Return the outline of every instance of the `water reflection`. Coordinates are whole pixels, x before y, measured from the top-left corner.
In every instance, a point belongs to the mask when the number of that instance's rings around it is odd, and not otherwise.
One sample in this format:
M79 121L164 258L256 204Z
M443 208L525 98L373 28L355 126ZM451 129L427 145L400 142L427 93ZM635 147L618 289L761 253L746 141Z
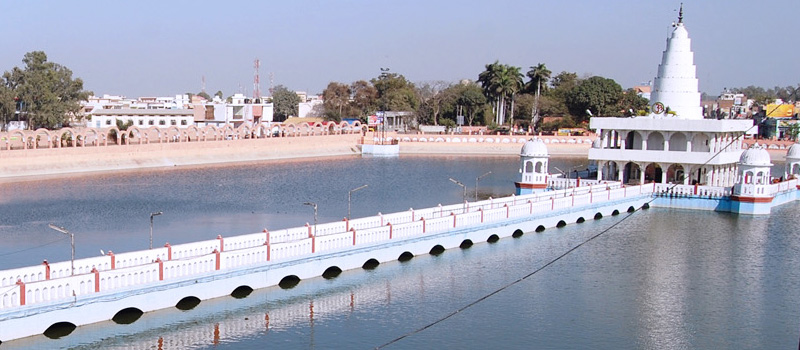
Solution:
M739 216L721 213L657 209L642 211L538 274L495 295L440 324L403 340L396 348L618 348L682 349L689 348L785 348L797 346L796 322L800 315L792 305L800 305L800 226L795 217L800 204L794 203L777 208L770 217ZM63 242L37 247L54 239L46 224L54 221L76 232L77 257L92 256L101 249L119 251L147 248L150 211L164 210L155 231L156 242L180 242L301 225L314 218L302 201L318 202L321 222L339 220L347 213L347 190L370 183L352 204L353 217L461 201L463 191L447 181L448 177L472 179L492 169L493 175L480 180L481 195L496 196L510 194L518 172L517 157L360 159L345 157L326 163L316 161L273 163L205 169L184 169L72 179L69 185L52 180L0 186L0 233L8 244L0 247L0 266L37 264L43 258L67 260L70 246ZM295 288L255 290L243 298L226 297L203 302L187 312L173 309L147 313L131 324L100 323L76 329L71 335L57 340L38 337L2 344L2 348L118 348L122 349L185 348L372 348L422 327L522 277L626 216L615 216L485 244L415 257L407 262L384 263L371 270L344 271L335 278L303 280ZM580 159L552 159L561 169L580 163Z

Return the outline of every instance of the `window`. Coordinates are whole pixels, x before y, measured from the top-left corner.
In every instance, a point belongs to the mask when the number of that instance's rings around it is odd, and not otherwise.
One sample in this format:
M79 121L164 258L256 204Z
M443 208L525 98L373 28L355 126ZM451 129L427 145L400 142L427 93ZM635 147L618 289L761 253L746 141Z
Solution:
M177 124L176 120L172 119L174 120L170 120L170 124L173 126L177 125Z
M159 120L159 125L166 125L166 124L165 120Z
M148 125L154 125L154 121L153 120L149 120L148 123Z
M144 121L143 120L139 120L138 123L138 125L143 125L144 123Z
M181 125L185 126L186 125L188 124L186 120L181 120Z
M111 120L109 119L106 120L106 125L111 125Z

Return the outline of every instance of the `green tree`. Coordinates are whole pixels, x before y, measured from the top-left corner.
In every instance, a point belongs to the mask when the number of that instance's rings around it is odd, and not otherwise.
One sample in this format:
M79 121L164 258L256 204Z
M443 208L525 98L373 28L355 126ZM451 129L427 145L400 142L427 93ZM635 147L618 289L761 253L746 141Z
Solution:
M300 97L294 92L289 90L282 85L279 85L274 88L273 93L274 119L276 121L284 121L291 116L298 116L299 104L301 101Z
M212 99L210 95L204 91L202 91L196 94L196 95L205 99L207 100L205 101L211 101Z
M622 96L622 87L613 80L597 76L593 76L579 83L568 95L566 101L568 109L578 122L586 121L590 115L599 116L608 116L619 115L619 103Z
M0 84L0 119L4 123L0 126L0 130L7 131L8 126L8 122L13 119L16 111L16 105L15 94L9 87L4 84Z
M581 80L579 78L576 73L563 71L551 79L551 83L552 87L552 93L556 94L569 92L579 84Z
M478 81L481 85L487 99L494 100L495 105L494 109L496 118L495 124L505 124L506 104L509 99L511 100L511 114L513 120L514 98L514 94L520 91L523 85L520 68L502 64L497 61L493 63L487 64L484 71L479 74Z
M447 89L452 85L443 81L436 81L423 84L417 88L418 99L420 102L420 107L417 114L419 118L424 119L431 120L434 125L438 125L438 120L444 106L452 103L452 96L449 94Z
M483 109L487 102L486 96L482 92L480 86L472 82L465 84L460 84L456 85L456 105L466 111L465 115L462 110L459 114L467 116L468 125L472 126L475 118Z
M800 135L800 124L796 123L795 123L788 125L787 133L790 140L797 141L798 139L798 135Z
M622 111L623 115L628 116L646 115L648 108L649 100L638 95L635 89L630 88L624 92L620 100L620 105L618 110Z
M214 97L218 97L221 101L222 100L224 95L222 91L220 90L218 90L214 95Z
M414 84L406 80L405 76L394 73L384 72L378 78L374 78L370 81L377 91L377 108L388 111L416 111L419 105L419 101Z
M322 94L323 100L323 105L325 110L324 115L329 120L340 121L343 117L343 109L350 104L351 89L348 85L336 82L330 82Z
M80 114L81 107L80 102L87 100L90 92L83 90L83 81L79 78L72 79L72 71L62 65L48 61L45 53L41 51L34 51L25 54L22 61L25 65L24 70L14 66L11 72L5 72L3 76L7 88L11 89L25 110L29 129L44 128L52 129L69 124L70 120L83 118Z
M363 80L355 81L350 86L353 98L351 105L362 119L363 122L366 116L375 111L377 107L378 91L371 83Z
M531 117L532 131L535 131L535 127L539 119L539 106L542 90L547 91L547 84L552 73L545 65L544 63L540 63L536 66L532 66L530 71L527 72L527 75L530 80L526 86L526 92L535 93L534 101L531 107Z

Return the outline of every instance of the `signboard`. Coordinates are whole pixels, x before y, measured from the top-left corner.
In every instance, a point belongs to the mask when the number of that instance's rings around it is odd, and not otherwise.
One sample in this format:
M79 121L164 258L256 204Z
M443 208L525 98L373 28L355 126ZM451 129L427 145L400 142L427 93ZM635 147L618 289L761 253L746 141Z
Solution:
M787 117L791 117L795 114L794 105L792 104L768 104L765 109L767 117L777 117L782 118Z
M372 115L368 116L368 125L371 126L376 126L383 123L383 112L379 112L375 114L377 115Z

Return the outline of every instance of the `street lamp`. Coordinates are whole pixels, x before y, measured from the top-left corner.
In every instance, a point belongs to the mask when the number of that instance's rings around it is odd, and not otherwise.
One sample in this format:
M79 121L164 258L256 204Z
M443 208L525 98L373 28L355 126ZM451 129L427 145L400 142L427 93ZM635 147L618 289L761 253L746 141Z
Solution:
M465 185L457 180L453 179L454 178L449 178L450 181L462 187L463 189L463 193L462 204L463 202L465 207L466 205L466 193L467 189Z
M161 215L164 213L160 211L156 212L154 212L150 214L150 240L149 249L152 249L153 247L153 227L154 217L157 216Z
M359 187L349 190L348 195L348 213L347 218L349 221L351 214L351 197L352 193L368 187L366 184Z
M70 236L71 244L71 275L74 275L74 261L75 253L74 234L70 232L63 227L57 226L51 223L47 226L52 229L54 230Z
M490 171L486 173L477 177L476 179L475 196L475 200L477 203L478 199L478 184L479 180L491 174L492 172Z
M317 204L313 202L305 202L302 204L312 206L314 210L314 236L316 236L317 217Z

